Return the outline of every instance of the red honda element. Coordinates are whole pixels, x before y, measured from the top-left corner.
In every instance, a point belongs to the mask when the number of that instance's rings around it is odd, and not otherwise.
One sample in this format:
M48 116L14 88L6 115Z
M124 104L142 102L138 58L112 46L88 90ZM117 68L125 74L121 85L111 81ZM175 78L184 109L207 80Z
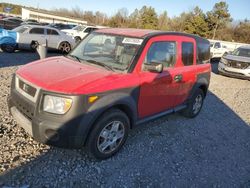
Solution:
M37 141L62 147L77 148L86 147L90 154L99 159L105 159L116 153L123 145L128 135L129 130L135 125L173 112L180 111L187 117L195 117L200 111L209 86L211 68L209 63L210 51L209 41L200 37L183 33L133 29L102 29L91 33L74 49L66 57L53 57L33 62L18 69L13 77L9 105L10 112L20 125Z

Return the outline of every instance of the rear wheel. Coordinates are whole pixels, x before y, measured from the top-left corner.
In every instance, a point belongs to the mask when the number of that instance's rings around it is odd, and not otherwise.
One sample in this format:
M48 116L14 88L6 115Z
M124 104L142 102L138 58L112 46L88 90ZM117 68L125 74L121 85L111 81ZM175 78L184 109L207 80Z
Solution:
M1 47L2 51L9 53L11 53L15 52L16 48L17 47L13 44L2 44Z
M204 93L202 89L198 88L191 98L186 109L183 110L182 113L185 117L192 118L196 117L199 113L203 105L204 97Z
M112 109L107 112L101 116L101 117L97 122L91 132L87 141L86 148L88 151L94 158L99 159L105 159L110 157L120 150L120 149L126 141L130 124L129 120L125 113L117 109Z
M71 50L71 46L68 42L64 41L66 42L61 42L59 46L58 50L63 53L67 53Z

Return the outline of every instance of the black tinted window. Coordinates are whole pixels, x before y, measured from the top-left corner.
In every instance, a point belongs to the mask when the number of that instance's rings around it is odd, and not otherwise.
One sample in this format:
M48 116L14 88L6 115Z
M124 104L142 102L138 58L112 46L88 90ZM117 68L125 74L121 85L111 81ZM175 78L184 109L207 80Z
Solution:
M206 40L200 39L198 40L197 41L197 64L202 64L209 63L210 61L210 45L208 41Z
M216 42L214 46L216 48L221 48L221 44L218 42Z
M44 34L44 29L42 28L34 28L30 30L30 34Z
M145 58L144 63L150 63L152 62L161 63L165 66L163 67L172 67L175 65L176 59L176 43L174 42L154 42L150 47Z
M16 19L8 19L11 21L17 23L21 23L23 21Z
M83 32L90 33L95 30L96 30L96 28L92 28L90 27L88 28Z
M47 29L47 34L50 35L59 35L57 31L52 29Z
M194 48L193 43L189 42L183 42L182 45L182 61L185 66L192 65L193 65L194 53Z

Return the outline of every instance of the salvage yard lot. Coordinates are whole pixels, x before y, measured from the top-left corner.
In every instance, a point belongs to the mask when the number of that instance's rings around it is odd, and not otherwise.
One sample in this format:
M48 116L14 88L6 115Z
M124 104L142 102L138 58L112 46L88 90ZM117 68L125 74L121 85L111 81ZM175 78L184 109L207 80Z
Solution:
M29 52L18 52L11 54L0 52L0 174L0 186L58 187L94 187L98 186L111 187L159 187L175 186L180 187L233 187L250 187L250 81L230 78L218 75L216 69L217 63L212 63L213 71L209 91L203 108L200 114L194 119L187 119L177 114L164 117L137 127L131 132L124 148L115 156L110 159L100 162L92 160L82 151L62 149L44 145L38 143L28 136L16 123L9 114L6 101L9 94L10 84L12 75L18 67L31 61L38 59L38 54ZM61 55L53 53L49 53L50 56Z

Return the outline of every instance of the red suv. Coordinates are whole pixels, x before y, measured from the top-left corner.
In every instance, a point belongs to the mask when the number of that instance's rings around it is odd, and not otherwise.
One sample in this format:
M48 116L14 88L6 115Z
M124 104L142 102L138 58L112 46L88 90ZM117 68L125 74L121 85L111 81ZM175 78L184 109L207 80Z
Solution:
M11 94L9 100L9 108L11 113L20 125L36 140L43 143L64 147L77 148L86 147L90 154L99 159L108 158L117 152L123 145L128 135L129 130L137 124L171 113L180 111L187 117L194 117L200 112L209 85L211 68L209 63L210 51L209 41L200 37L183 33L133 29L103 29L91 33L68 55L64 57L53 57L33 62L18 69L12 80Z

